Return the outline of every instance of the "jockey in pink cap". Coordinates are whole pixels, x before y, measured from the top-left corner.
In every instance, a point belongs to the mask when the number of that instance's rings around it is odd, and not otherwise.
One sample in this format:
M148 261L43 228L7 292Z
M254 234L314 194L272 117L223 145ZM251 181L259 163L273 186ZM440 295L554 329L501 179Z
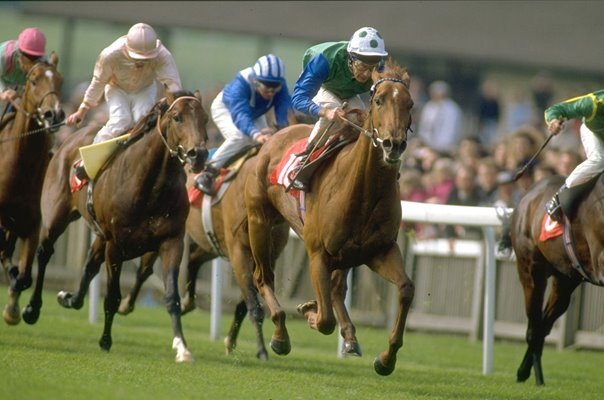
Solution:
M0 43L0 101L7 102L14 100L17 96L17 88L25 84L27 74L35 63L45 55L46 37L38 28L32 27L23 30L19 35L17 40L11 40Z

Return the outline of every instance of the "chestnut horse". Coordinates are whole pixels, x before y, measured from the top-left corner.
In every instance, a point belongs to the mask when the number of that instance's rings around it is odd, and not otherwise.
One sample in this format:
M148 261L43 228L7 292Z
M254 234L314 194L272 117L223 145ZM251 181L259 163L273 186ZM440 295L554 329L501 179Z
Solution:
M545 338L550 332L554 323L568 308L572 293L583 280L604 287L604 221L603 217L604 179L601 174L590 193L586 194L571 219L571 228L573 245L580 265L574 266L565 250L563 235L541 241L540 237L545 211L545 204L562 185L564 178L557 176L549 177L538 182L525 194L512 214L511 227L512 243L517 259L518 274L524 291L526 312L528 319L526 338L528 348L517 372L517 381L527 381L534 367L536 385L544 385L541 359ZM549 297L544 307L545 293L549 278L551 278Z
M182 163L189 162L192 170L198 172L203 168L208 154L206 147L208 116L202 106L199 94L195 96L185 92L167 94L133 130L131 142L117 150L107 168L95 178L91 205L87 204L87 190L70 192L71 167L78 158L78 148L91 142L100 126L87 126L78 131L66 140L52 159L43 185L41 244L37 255L39 271L35 290L23 316L27 323L36 323L42 303L41 294L45 268L53 252L53 246L70 222L82 216L96 229L96 238L89 251L79 292L74 295L62 292L58 300L64 307L77 308L82 307L85 290L104 260L107 269L107 292L104 303L105 325L99 346L108 352L112 346L111 330L113 319L121 300L119 281L123 261L139 257L148 252L158 252L163 268L166 306L171 319L174 336L173 347L177 352L176 361L192 361L193 357L186 347L181 324L180 298L178 292L178 274L184 246L185 223L189 208L187 193L185 188L186 176Z
M53 52L49 58L49 63L41 62L36 63L27 74L26 81L20 103L15 105L16 113L5 115L0 130L0 261L8 275L10 285L9 292L9 302L2 313L6 323L13 325L19 323L21 318L18 302L20 292L28 288L32 282L32 267L35 251L38 245L41 218L40 201L43 180L50 159L53 139L49 133L54 133L63 122L65 115L60 105L62 77L56 68L59 59ZM18 238L20 242L19 266L12 266L12 256Z
M256 288L253 281L253 264L248 237L247 214L242 194L247 176L254 167L256 158L248 158L231 182L222 199L212 206L212 219L213 231L219 245L219 250L214 248L202 224L202 209L191 206L186 224L187 232L194 242L187 270L186 291L182 303L183 314L195 309L196 279L201 265L220 256L220 251L228 258L232 266L235 278L241 290L242 300L236 306L234 320L224 341L227 354L231 354L235 347L240 326L249 309L250 319L255 329L257 341L257 357L262 360L268 360L268 355L264 342L262 328L264 317L264 311L259 301ZM153 272L154 254L148 254L142 259L135 284L130 294L124 298L120 307L120 313L127 314L133 310L136 298L143 283ZM275 258L283 251L288 239L289 227L283 225L273 231L272 244ZM194 181L194 174L189 174L187 187L191 187Z
M364 117L363 126L345 126L343 133L351 134L360 130L361 134L355 142L344 147L336 157L328 160L316 170L310 183L311 191L305 195L306 219L304 224L299 217L297 200L281 186L271 185L269 178L289 148L299 140L309 135L311 127L307 125L297 125L281 130L260 150L255 170L248 177L245 190L251 248L255 263L254 277L260 293L267 303L275 326L271 346L277 352L290 347L289 338L285 323L285 315L275 295L270 240L271 228L285 220L303 240L309 257L311 282L317 300L316 305L301 307L310 326L324 334L331 334L336 327L333 305L338 313L344 312L332 301L333 291L341 291L334 296L344 299L346 284L333 286L331 274L364 264L397 287L399 304L397 318L389 339L389 347L374 360L374 370L381 375L390 375L395 368L397 351L402 347L405 323L414 292L414 285L405 272L402 254L396 241L401 219L399 188L397 181L402 153L405 149L413 102L409 92L409 76L406 70L389 59L383 71L374 71L369 111Z

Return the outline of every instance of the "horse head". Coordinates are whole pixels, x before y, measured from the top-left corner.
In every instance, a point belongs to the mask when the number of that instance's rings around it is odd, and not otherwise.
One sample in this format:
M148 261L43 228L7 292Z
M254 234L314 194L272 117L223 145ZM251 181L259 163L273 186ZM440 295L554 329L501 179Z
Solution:
M34 118L40 126L46 128L51 132L57 132L61 123L65 118L65 114L60 103L63 78L56 68L58 63L58 56L53 52L50 57L48 62L39 61L30 70L27 75L24 93L22 100L22 108L29 116Z
M387 164L396 164L407 147L407 136L411 123L411 110L414 104L409 91L410 78L407 70L399 66L391 60L388 60L383 71L374 71L372 78L374 82L370 92L371 101L368 119L369 129L374 145L379 144L382 148L384 160Z
M206 127L209 120L208 115L202 106L201 96L198 90L194 95L187 92L172 93L166 90L167 94L166 99L167 109L158 122L160 127L160 133L165 132L166 136L165 140L168 148L173 156L177 156L183 164L188 162L192 171L197 173L202 170L208 157L208 151L206 145L208 138Z

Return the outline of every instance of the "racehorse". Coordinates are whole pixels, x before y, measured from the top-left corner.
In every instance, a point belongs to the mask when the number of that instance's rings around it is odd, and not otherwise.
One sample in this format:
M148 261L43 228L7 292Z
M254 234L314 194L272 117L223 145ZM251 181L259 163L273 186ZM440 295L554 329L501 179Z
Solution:
M528 347L524 357L517 371L517 381L527 381L534 367L536 385L544 385L541 359L545 338L550 332L554 323L568 308L572 293L583 280L604 287L604 210L602 200L604 196L604 179L601 174L588 194L583 194L584 199L577 207L570 220L573 247L579 263L572 263L565 249L564 234L545 240L540 239L545 213L545 204L562 185L564 178L555 176L544 179L535 184L525 195L514 210L511 221L511 231L512 245L517 258L517 267L520 281L523 287L525 299L525 308L528 319L526 338ZM544 306L545 294L549 277L552 280L548 299Z
M58 57L53 52L49 58L49 62L37 62L28 73L20 103L14 105L16 112L12 114L7 114L1 123L0 138L0 261L8 275L10 285L9 292L9 302L4 309L3 316L6 323L13 325L19 323L21 319L18 302L20 292L28 288L32 283L31 271L39 236L41 216L40 201L43 180L49 162L53 139L50 133L56 132L66 116L60 105L61 95L62 75L57 71ZM18 238L20 242L20 253L18 266L12 266L12 256Z
M180 298L178 292L178 271L184 248L185 222L189 208L185 186L186 174L182 164L188 162L192 171L200 172L209 154L206 148L208 116L202 106L200 95L183 92L169 93L136 125L130 135L130 142L117 150L108 166L93 180L94 190L70 192L71 167L78 158L78 148L91 142L100 126L91 125L82 128L66 140L52 159L43 185L41 244L37 254L39 272L32 298L23 315L24 320L30 324L37 321L42 303L41 295L45 268L53 252L53 245L71 221L83 216L96 232L96 238L89 251L79 292L74 295L65 292L58 300L66 308L81 308L86 288L104 260L107 270L107 292L104 303L105 317L103 333L99 342L102 349L109 351L112 344L111 327L121 299L119 283L122 262L150 252L158 252L163 268L166 307L171 318L174 336L173 347L177 352L176 361L193 361L193 357L186 347L181 324Z
M202 207L207 207L207 203L202 203L201 208L191 207L186 224L187 232L193 240L195 248L191 252L187 269L186 290L182 303L182 312L187 313L195 308L196 280L201 265L222 255L230 261L237 282L241 290L242 300L237 304L233 321L224 342L227 354L231 354L236 345L237 338L241 324L249 309L250 319L256 332L257 344L257 357L262 360L268 360L268 355L264 342L262 328L264 317L264 311L259 301L252 277L253 271L253 261L249 244L247 225L247 214L242 194L247 175L254 167L256 158L252 157L247 159L231 182L222 199L211 207L212 228L210 235L217 239L218 249L214 246L202 223ZM144 281L153 273L154 256L150 253L142 259L132 291L122 301L119 312L126 315L133 310L136 298ZM273 230L271 244L274 250L275 260L288 242L289 227L284 224ZM187 187L191 187L194 181L194 174L189 174Z
M399 189L397 181L401 156L406 147L407 134L410 125L413 102L409 92L409 76L406 70L389 59L383 71L374 71L369 111L362 116L362 126L344 126L343 132L349 134L359 129L361 133L356 141L342 148L338 155L327 160L316 170L310 183L311 191L305 195L305 204L298 206L297 199L286 192L284 186L270 185L270 176L281 161L286 151L299 140L309 135L311 127L307 125L294 125L280 131L260 149L255 170L248 177L245 188L245 200L248 213L250 244L255 264L254 277L260 293L267 302L275 328L271 344L275 352L290 348L284 313L274 293L274 275L271 265L270 233L273 226L286 221L303 240L309 257L311 282L317 300L315 305L306 305L301 308L308 320L309 325L323 334L332 334L336 325L332 301L333 291L340 291L338 296L344 298L346 284L332 285L332 274L363 264L397 287L399 306L395 325L390 336L388 348L374 359L374 370L381 375L390 375L395 368L397 351L402 347L405 323L414 292L414 284L405 273L403 258L396 241L401 219ZM303 224L297 208L306 208L306 218Z

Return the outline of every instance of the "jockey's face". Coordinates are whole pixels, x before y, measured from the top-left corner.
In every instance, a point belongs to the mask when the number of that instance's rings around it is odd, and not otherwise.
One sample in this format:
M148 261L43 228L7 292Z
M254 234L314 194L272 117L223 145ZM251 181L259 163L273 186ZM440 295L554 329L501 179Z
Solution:
M18 62L20 67L23 72L27 74L31 69L37 60L31 58L20 52L19 51Z
M272 99L279 90L281 89L282 85L280 84L268 84L258 81L256 81L256 89L263 99L268 100Z
M360 60L357 59L352 62L352 74L355 80L361 83L367 82L371 77L372 73L379 64L367 64Z

